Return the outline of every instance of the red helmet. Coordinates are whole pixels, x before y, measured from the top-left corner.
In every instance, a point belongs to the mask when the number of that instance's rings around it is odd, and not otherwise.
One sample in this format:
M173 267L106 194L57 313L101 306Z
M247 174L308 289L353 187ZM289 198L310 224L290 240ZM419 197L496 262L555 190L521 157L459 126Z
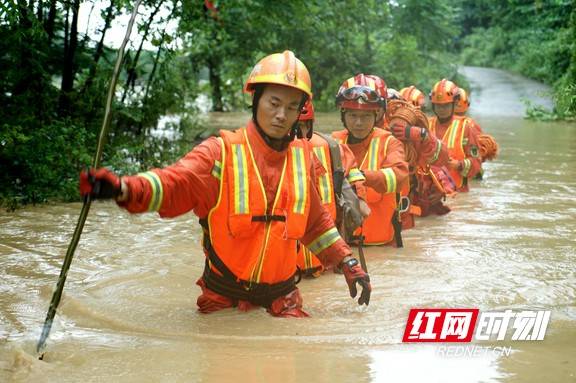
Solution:
M454 82L444 79L436 83L432 89L430 96L431 102L434 104L440 104L453 103L459 99L458 87Z
M338 91L336 98L336 104L339 108L344 109L371 110L378 110L384 107L382 103L382 99L378 93L376 83L374 79L361 73L344 81Z
M381 77L374 75L366 75L366 78L369 78L374 80L375 84L375 89L381 98L381 103L385 106L386 101L388 93L387 90L387 86L385 82Z
M418 89L414 86L410 86L400 90L401 96L407 101L413 105L418 108L422 108L425 103L425 96L423 92Z
M455 106L455 113L460 114L464 114L468 109L470 105L470 100L467 93L463 88L459 88L459 98Z
M299 117L299 121L305 121L314 120L314 108L312 103L310 99L308 99L304 105L302 109Z

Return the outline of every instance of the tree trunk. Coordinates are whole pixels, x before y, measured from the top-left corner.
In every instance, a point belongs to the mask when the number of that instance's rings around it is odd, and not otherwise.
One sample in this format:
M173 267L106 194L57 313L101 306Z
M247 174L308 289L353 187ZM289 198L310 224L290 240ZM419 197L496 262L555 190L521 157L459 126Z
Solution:
M54 36L54 29L56 14L56 6L57 0L51 0L50 2L50 6L48 16L44 25L48 39L48 44L50 45Z
M67 45L68 50L65 50L60 98L60 112L63 114L69 113L70 108L71 93L73 90L75 75L75 56L78 43L78 19L80 0L74 0L72 8L73 17L71 26L70 27L70 34L69 41Z
M105 24L102 30L101 38L96 48L87 78L82 88L81 93L83 93L88 89L89 89L96 75L97 65L103 53L105 36L107 31L110 27L112 21L114 17L113 11L114 7L114 0L110 0L110 4L107 10L105 20Z
M134 89L135 83L137 77L136 73L136 69L143 47L143 45L146 40L152 23L155 17L164 1L165 0L160 0L155 8L151 14L145 26L140 44L135 56L130 66L127 70L127 79L125 84L124 91L122 96L121 103L124 103L126 97L128 93L129 89Z
M219 72L220 64L218 60L213 57L208 58L209 75L210 83L212 91L212 110L221 112L223 109L222 95L221 88L221 77Z

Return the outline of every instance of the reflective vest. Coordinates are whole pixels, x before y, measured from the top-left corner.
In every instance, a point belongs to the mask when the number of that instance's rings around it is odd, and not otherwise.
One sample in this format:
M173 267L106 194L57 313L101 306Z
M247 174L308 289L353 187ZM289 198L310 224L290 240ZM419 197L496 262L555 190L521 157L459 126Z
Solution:
M271 210L267 211L268 203L265 191L245 129L241 128L233 132L221 130L222 157L219 196L217 203L210 211L207 220L210 243L218 257L239 281L249 284L265 283L272 284L290 280L296 272L296 242L304 235L310 208L310 168L311 149L308 143L302 140L295 140L288 146L276 195ZM210 264L211 270L221 273L214 265Z
M366 188L366 201L371 210L371 214L367 217L362 226L355 234L364 236L364 243L375 245L388 243L394 239L394 230L392 222L392 218L396 212L396 194L399 190L397 186L396 177L392 169L380 167L387 155L389 141L392 137L391 133L385 130L375 128L371 134L369 147L360 165L360 170L366 170L381 171L385 174L389 192L385 193L379 193L369 187ZM333 132L332 135L340 144L346 144L348 137L348 130ZM384 147L385 156L381 158L380 153L380 147Z
M470 160L466 160L466 155L464 150L465 144L466 130L468 123L468 119L464 117L454 117L450 125L442 138L442 142L446 147L450 158L456 160L464 160L464 166L463 173L467 174L471 165ZM453 169L448 169L450 175L455 182L458 189L459 189L465 185L467 181L467 177L462 176L461 172ZM430 125L430 129L434 137L436 137L436 132L437 118L433 117Z

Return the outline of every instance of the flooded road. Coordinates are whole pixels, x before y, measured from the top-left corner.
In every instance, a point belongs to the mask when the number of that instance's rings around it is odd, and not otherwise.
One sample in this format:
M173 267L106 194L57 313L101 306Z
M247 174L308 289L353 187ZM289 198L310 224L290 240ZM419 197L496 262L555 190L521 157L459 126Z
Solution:
M374 290L369 308L360 307L349 297L343 276L330 274L300 283L305 307L313 318L296 320L272 318L263 309L241 314L233 309L203 316L196 311L197 280L203 269L199 224L192 214L165 221L151 214L132 216L110 203L94 203L73 262L43 362L36 360L34 350L81 204L64 204L25 208L12 213L0 212L0 382L216 382L239 381L262 382L379 382L386 381L489 382L576 382L576 125L524 121L521 97L536 98L542 88L536 83L495 69L463 68L473 87L471 114L488 134L494 135L502 149L496 161L485 164L485 179L472 185L472 191L449 202L453 210L449 215L418 220L416 228L404 233L405 249L371 247L365 251ZM436 344L402 344L402 337L410 307L456 307L495 311L551 310L551 319L544 341L474 343L483 346L512 346L512 355L490 352L472 357L442 356ZM242 125L247 114L212 115L212 124L225 127ZM321 131L340 127L338 114L320 114L317 124Z

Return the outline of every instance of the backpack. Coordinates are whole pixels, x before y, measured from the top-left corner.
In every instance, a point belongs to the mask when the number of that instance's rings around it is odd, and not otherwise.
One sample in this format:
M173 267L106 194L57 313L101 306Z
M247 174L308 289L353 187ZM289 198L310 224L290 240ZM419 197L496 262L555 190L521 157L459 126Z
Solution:
M348 243L352 240L354 231L363 224L364 217L360 209L360 201L353 187L344 176L344 172L339 145L331 136L317 132L329 145L333 180L337 214L335 223L338 230L343 239Z

